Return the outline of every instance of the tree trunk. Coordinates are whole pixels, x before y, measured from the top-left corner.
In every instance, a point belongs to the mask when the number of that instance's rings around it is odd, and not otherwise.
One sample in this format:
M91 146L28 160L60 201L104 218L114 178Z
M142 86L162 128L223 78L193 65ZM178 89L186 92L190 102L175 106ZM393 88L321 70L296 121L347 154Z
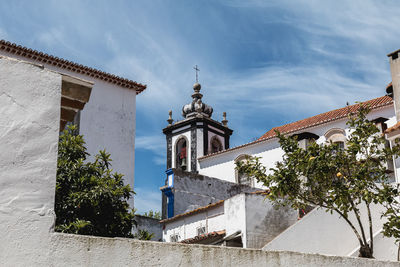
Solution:
M367 258L373 258L373 255L371 247L368 245L364 245L360 247L359 253L358 257Z

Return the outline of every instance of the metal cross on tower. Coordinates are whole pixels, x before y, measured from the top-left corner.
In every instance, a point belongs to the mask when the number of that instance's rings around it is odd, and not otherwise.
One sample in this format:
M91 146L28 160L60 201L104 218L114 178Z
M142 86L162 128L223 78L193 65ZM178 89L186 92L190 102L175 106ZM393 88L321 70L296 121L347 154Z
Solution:
M198 73L200 70L196 64L193 68L195 69L196 73L196 83L198 83Z

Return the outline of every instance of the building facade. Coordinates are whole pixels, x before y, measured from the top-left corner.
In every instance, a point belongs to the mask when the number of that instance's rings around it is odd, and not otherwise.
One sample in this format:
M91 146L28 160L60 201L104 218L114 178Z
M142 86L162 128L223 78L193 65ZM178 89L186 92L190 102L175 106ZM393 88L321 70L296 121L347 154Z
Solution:
M135 141L136 127L136 96L145 90L146 86L139 83L79 64L21 46L0 39L0 55L18 59L41 65L46 68L67 75L79 78L94 83L89 102L85 105L85 109L75 115L71 110L75 108L84 108L79 101L71 102L71 98L65 97L61 98L62 103L72 103L72 107L61 110L61 115L73 120L79 124L79 132L84 135L87 150L93 158L99 151L104 149L111 154L113 170L124 174L125 182L133 188L134 184ZM133 198L130 198L130 204L133 208ZM66 121L61 121L62 129Z

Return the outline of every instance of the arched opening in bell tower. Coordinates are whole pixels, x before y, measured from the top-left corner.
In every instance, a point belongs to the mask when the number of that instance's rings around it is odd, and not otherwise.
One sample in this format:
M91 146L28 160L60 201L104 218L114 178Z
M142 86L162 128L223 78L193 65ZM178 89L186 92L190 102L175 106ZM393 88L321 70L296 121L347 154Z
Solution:
M211 151L209 152L214 153L221 151L222 149L223 151L223 147L222 143L217 136L213 136L211 139L210 143L211 147L210 149Z
M187 170L188 163L187 156L187 142L186 138L182 137L178 139L177 143L176 141L175 152L175 167L178 169Z

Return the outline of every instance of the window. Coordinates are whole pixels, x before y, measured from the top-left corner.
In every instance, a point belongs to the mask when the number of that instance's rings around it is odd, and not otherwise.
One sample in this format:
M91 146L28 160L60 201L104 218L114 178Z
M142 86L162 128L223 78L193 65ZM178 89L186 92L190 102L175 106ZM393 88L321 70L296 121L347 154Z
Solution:
M170 236L170 242L178 242L179 240L179 235L177 234L173 234L171 235Z
M206 234L206 230L204 226L200 227L198 227L197 230L197 236L203 235Z
M339 128L333 128L335 129L331 129L325 133L325 137L327 142L330 143L330 142L338 144L339 148L340 149L344 149L346 146L347 138L344 130Z
M182 137L176 142L176 150L175 148L176 163L175 167L178 169L186 170L187 168L187 142L186 138Z
M223 147L221 142L217 136L213 136L211 139L210 146L211 144L211 153L213 153L223 150Z
M253 186L253 180L252 178L247 176L247 174L243 173L236 169L235 171L236 181L239 184L247 185L249 186ZM241 155L236 158L235 162L246 162L249 155L244 155L246 154L242 155Z
M319 136L315 134L308 132L302 132L304 133L297 134L291 137L296 137L300 148L307 149L314 141L319 139Z

